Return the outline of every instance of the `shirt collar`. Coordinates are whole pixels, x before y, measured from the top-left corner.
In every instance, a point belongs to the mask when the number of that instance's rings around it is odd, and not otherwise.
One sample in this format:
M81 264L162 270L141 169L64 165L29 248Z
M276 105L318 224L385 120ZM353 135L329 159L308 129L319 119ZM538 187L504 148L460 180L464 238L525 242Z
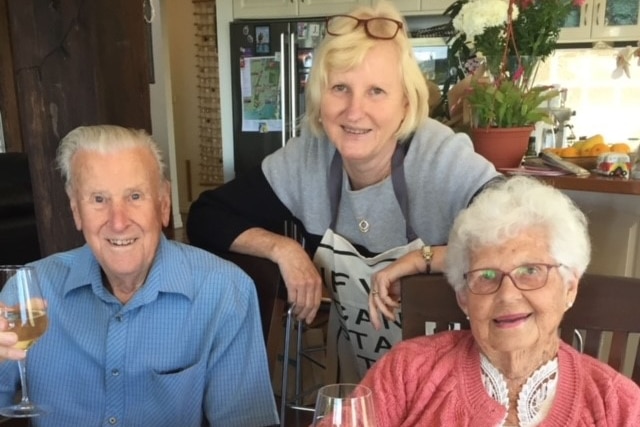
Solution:
M188 262L184 257L183 252L177 249L178 243L168 240L163 234L160 239L158 250L144 285L140 289L130 302L143 298L142 304L155 300L159 292L183 294L192 301L196 293L190 279L192 275L188 267ZM78 249L77 256L64 284L64 296L76 289L87 286L91 286L93 292L98 296L104 298L114 298L103 284L101 268L90 247L86 244Z

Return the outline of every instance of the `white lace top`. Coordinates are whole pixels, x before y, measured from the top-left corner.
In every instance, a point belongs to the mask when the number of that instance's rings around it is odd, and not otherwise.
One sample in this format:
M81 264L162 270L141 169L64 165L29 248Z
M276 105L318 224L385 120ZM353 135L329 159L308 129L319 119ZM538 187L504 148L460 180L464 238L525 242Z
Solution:
M558 379L558 361L556 357L536 370L527 380L518 396L517 413L520 427L534 427L541 423L548 413L552 405L555 396ZM481 354L481 367L483 384L491 397L503 405L508 410L509 406L508 389L506 381L503 376L491 363L485 356ZM505 418L499 427L510 427L505 424L506 414Z

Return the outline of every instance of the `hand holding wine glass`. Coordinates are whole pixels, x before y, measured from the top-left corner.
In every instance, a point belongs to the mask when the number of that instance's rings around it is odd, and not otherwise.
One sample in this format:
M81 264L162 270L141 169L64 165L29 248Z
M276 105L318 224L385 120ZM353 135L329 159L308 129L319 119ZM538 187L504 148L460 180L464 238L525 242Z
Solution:
M318 391L313 421L313 427L376 427L376 422L371 389L365 386L356 384L332 384L323 387Z
M19 340L14 347L27 351L46 331L48 324L46 304L42 296L35 269L25 266L0 266L0 285L2 289L0 296L0 315L8 325L7 331L11 331L17 334ZM18 361L21 385L22 399L18 404L4 408L0 408L0 414L9 417L31 417L40 415L44 412L31 402L28 396L26 376L26 358Z

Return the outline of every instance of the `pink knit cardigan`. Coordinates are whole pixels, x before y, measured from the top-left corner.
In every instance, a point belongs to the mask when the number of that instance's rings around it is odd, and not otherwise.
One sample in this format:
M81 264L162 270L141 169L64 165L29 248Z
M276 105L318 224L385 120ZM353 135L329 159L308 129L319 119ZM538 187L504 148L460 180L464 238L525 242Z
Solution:
M480 358L478 348L470 331L454 331L414 339L399 343L370 369L362 382L373 390L374 404L379 427L455 426L492 427L499 425L507 414L505 408L487 394L481 380ZM578 352L563 342L558 353L559 377L556 394L551 411L540 426L595 426L640 427L640 388L632 381L598 360Z

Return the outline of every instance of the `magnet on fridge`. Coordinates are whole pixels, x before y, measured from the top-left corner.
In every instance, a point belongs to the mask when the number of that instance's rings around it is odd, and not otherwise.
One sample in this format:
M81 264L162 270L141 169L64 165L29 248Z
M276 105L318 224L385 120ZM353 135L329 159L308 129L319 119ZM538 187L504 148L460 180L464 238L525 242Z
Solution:
M270 51L270 26L256 26L255 29L256 37L255 35L256 45L256 53L268 54Z
M300 38L305 38L307 37L308 25L306 22L301 22L297 24L297 37Z

